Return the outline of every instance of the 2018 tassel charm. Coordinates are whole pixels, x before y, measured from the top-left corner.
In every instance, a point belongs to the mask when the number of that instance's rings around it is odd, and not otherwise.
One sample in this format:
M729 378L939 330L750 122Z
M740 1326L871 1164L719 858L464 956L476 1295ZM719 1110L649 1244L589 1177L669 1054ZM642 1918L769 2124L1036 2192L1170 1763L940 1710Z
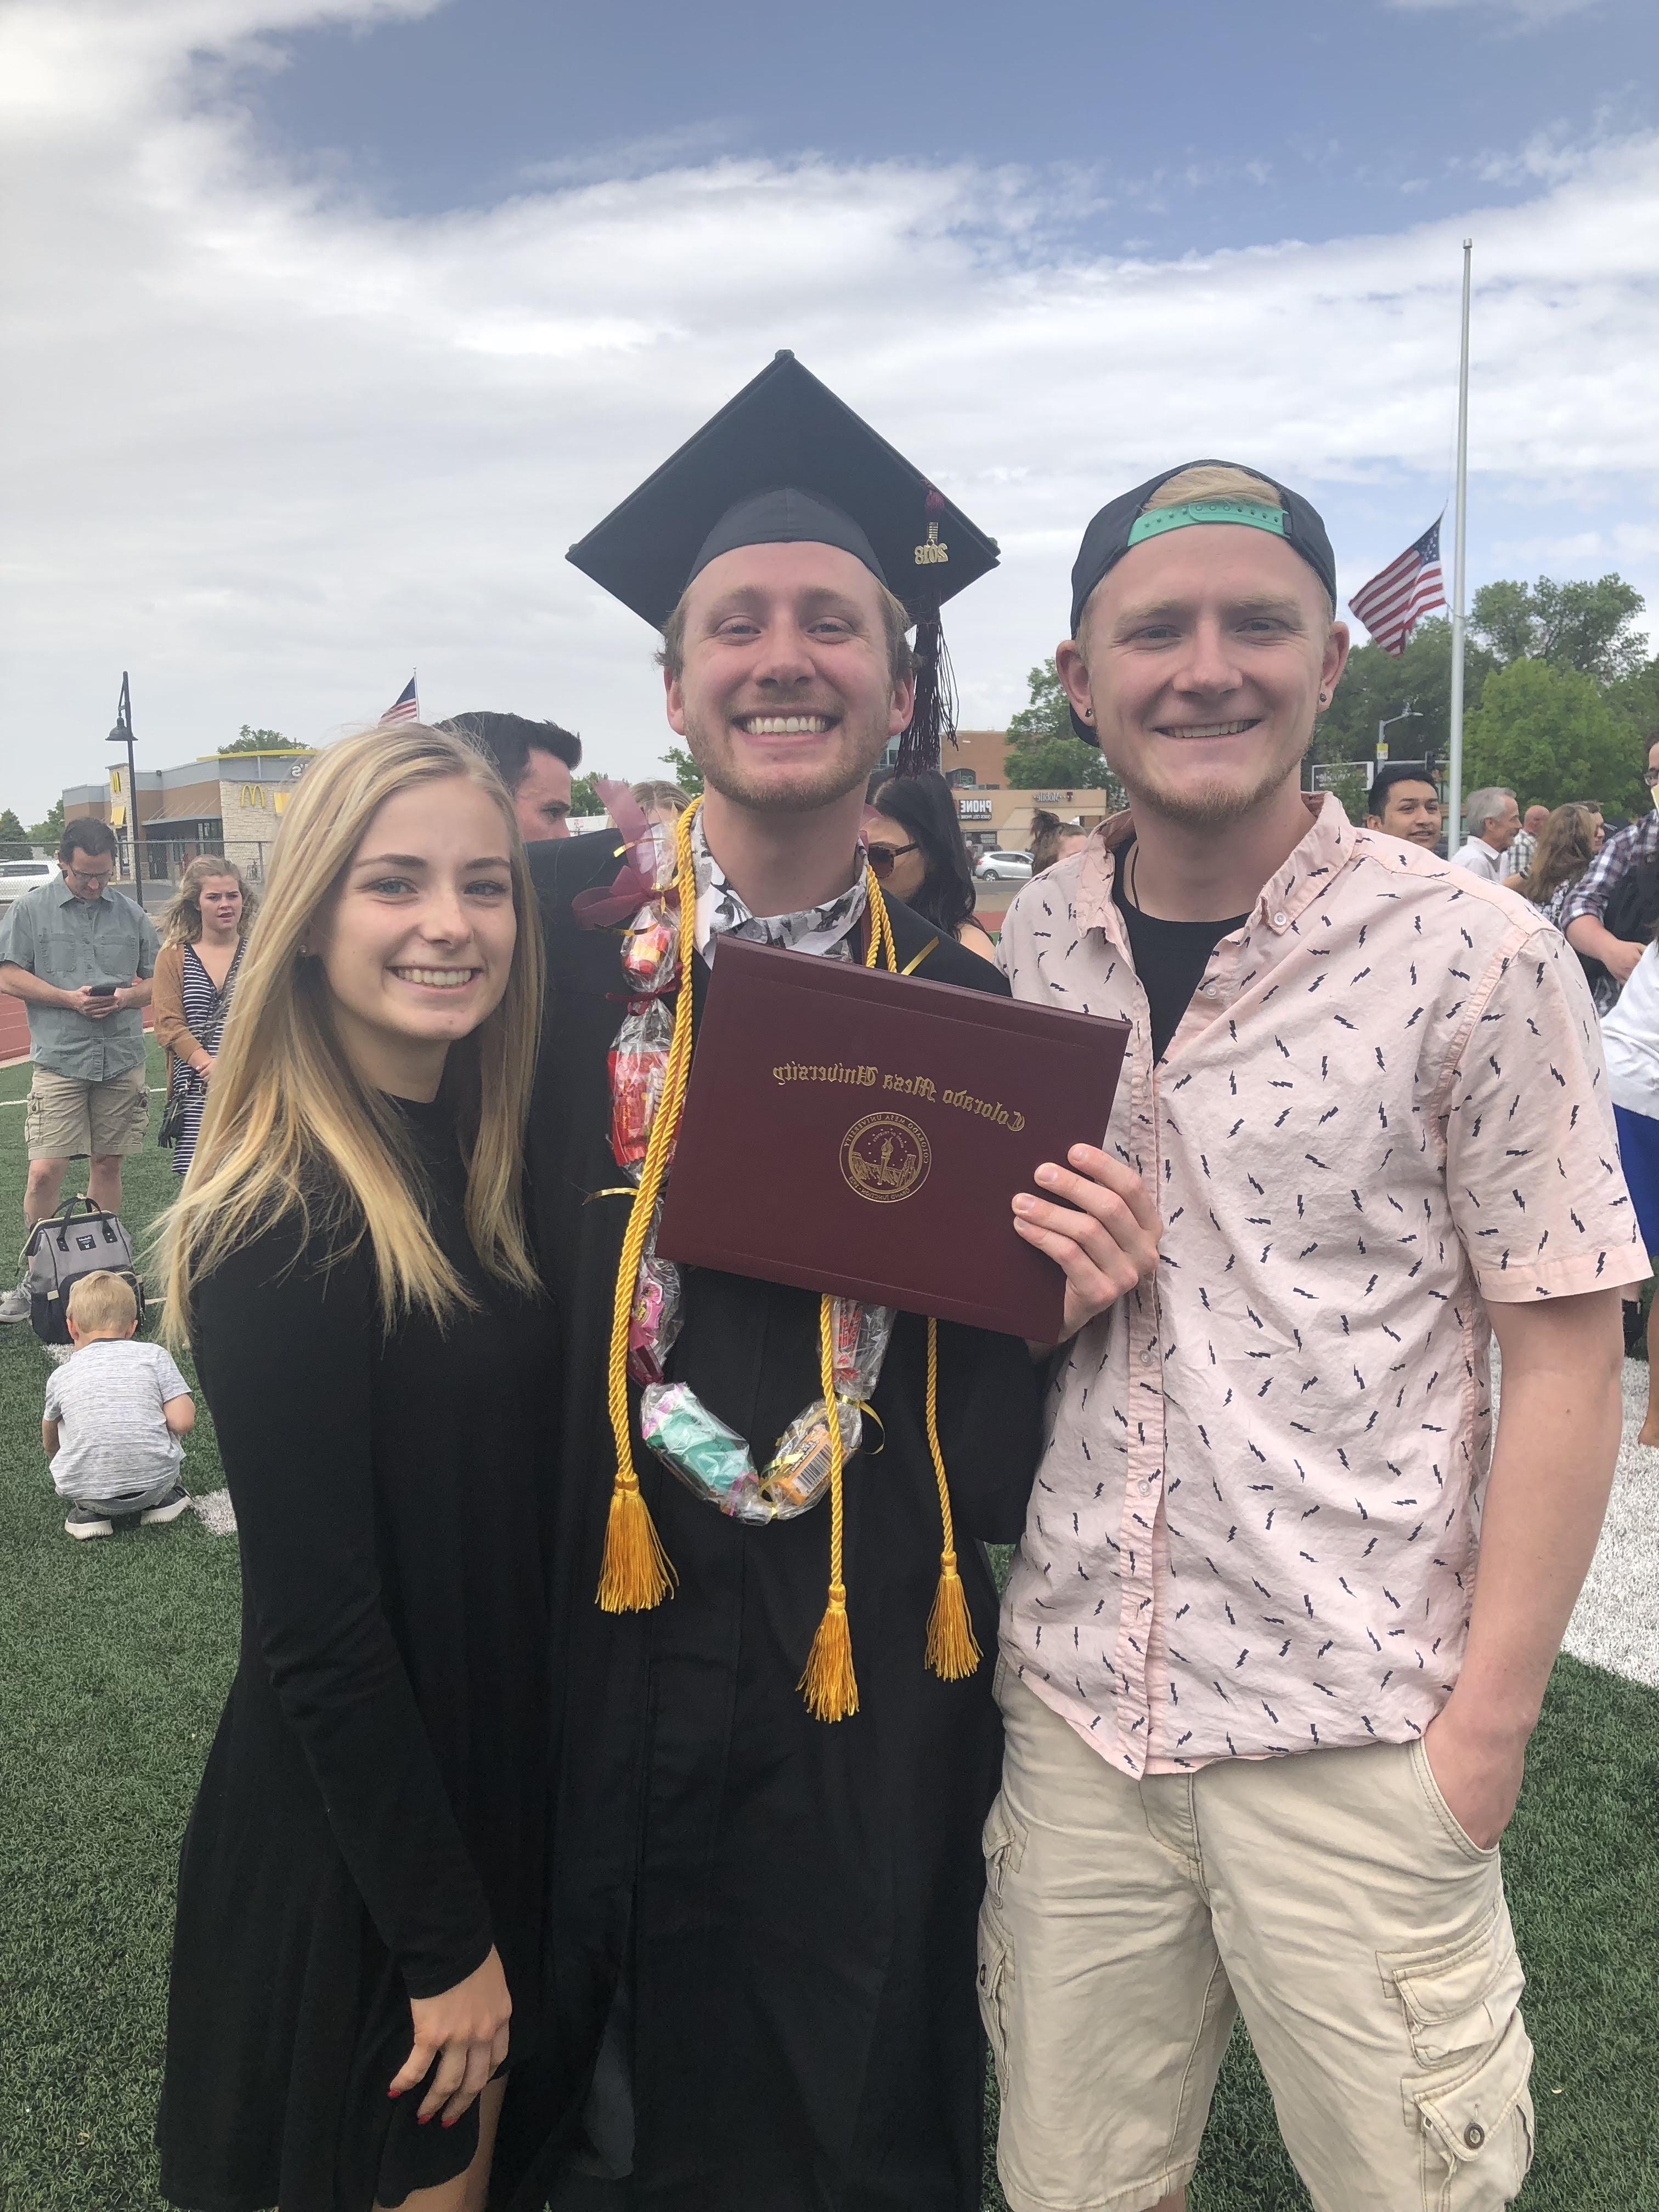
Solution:
M939 537L939 520L946 505L939 492L930 488L927 496L927 536L915 550L915 563L921 574L909 602L917 608L915 647L915 690L912 717L900 740L896 774L905 778L939 769L944 739L954 741L957 713L953 677L941 629L939 607L945 592L944 574L949 565L949 547Z

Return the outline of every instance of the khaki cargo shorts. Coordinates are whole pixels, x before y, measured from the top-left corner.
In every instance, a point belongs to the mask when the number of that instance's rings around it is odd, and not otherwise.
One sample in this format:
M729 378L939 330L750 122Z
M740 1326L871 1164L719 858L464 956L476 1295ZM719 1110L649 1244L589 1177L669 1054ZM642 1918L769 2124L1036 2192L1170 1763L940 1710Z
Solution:
M34 1068L25 1116L26 1144L29 1160L65 1159L90 1156L130 1155L143 1150L147 1133L149 1104L146 1069L142 1066L102 1082L66 1077L39 1066Z
M1471 1842L1444 1804L1420 1742L1321 1750L1273 1759L1228 1761L1135 1782L1111 1767L1002 1662L996 1680L1007 1731L1004 1783L985 1828L988 1883L981 1923L980 2003L1003 2095L997 2166L1012 2212L1143 2212L1191 2179L1225 2044L1241 2011L1273 2098L1285 2142L1319 2212L1498 2212L1517 2194L1532 2158L1531 2049L1517 2007L1523 1984L1495 1850Z

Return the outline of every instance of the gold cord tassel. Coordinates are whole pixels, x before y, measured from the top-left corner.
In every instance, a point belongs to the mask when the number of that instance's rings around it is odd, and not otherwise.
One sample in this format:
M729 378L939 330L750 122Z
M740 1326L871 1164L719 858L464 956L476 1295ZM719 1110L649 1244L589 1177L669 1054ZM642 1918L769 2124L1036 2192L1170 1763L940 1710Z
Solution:
M843 1577L843 1442L836 1392L833 1352L833 1299L825 1295L820 1307L820 1372L830 1443L830 1577L827 1608L817 1629L799 1686L811 1716L823 1722L836 1722L857 1713L859 1707Z
M678 950L679 984L672 1036L663 1088L629 1215L616 1280L608 1368L608 1405L617 1460L597 1601L608 1613L652 1609L670 1594L677 1577L661 1545L633 1463L627 1376L629 1333L641 1259L678 1133L689 1076L693 1038L692 960L695 957L696 878L690 833L700 799L682 813L676 830L676 878L679 898Z
M943 1532L940 1577L927 1626L925 1660L928 1668L947 1682L963 1679L975 1671L982 1656L972 1630L965 1592L958 1573L946 1474L937 1431L938 1323L932 1316L927 1322L927 1364L926 1427L939 1490Z

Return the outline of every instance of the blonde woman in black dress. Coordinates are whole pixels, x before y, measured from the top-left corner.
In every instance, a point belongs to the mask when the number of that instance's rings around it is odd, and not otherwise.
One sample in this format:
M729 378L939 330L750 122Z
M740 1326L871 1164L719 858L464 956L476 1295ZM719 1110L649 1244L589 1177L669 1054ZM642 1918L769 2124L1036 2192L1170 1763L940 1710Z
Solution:
M540 1516L546 1439L556 1429L549 1316L528 1259L518 1190L540 988L540 937L509 796L477 751L448 735L412 725L343 741L313 765L284 819L264 907L247 946L194 1161L166 1231L168 1327L193 1345L238 1519L244 1592L241 1657L183 1846L159 2144L167 2197L200 2212L481 2212L505 2063L526 2050L538 2013L549 1710Z

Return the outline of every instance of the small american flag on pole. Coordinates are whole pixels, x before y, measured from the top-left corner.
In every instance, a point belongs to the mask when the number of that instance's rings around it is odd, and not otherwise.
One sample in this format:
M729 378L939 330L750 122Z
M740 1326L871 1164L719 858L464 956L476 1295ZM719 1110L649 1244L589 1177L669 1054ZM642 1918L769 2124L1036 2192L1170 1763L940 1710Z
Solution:
M1438 520L1414 544L1351 597L1348 605L1377 644L1392 656L1401 657L1412 630L1425 615L1445 605L1439 544Z
M412 674L410 679L397 699L380 718L381 726L420 720L420 708L417 696L416 677Z

